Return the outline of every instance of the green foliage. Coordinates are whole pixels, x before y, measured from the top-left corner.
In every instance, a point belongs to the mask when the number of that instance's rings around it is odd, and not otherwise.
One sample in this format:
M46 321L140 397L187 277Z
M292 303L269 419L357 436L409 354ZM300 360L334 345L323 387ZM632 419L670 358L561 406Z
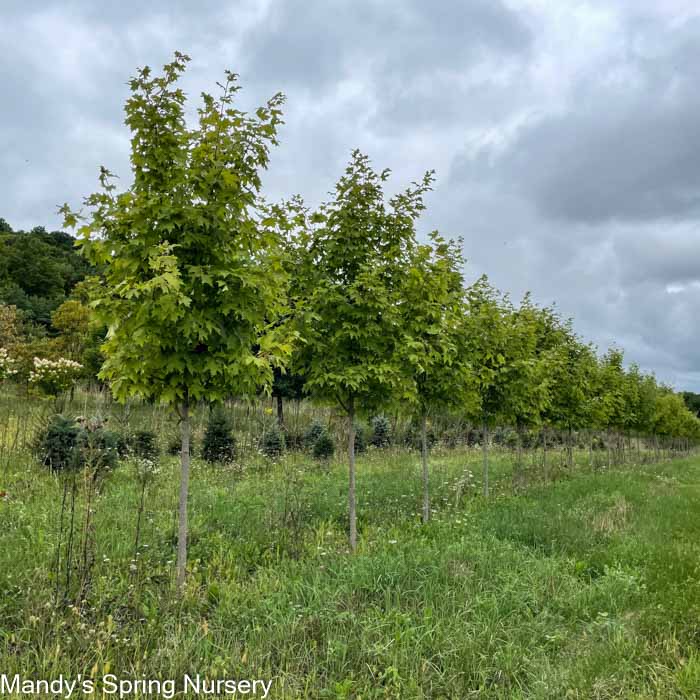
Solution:
M235 457L236 443L232 430L232 423L221 407L217 406L211 410L202 445L202 456L208 463L224 463L231 462Z
M91 290L91 304L98 320L109 329L102 349L106 358L99 376L108 381L117 399L138 395L176 404L186 398L218 400L232 393L249 394L272 382L272 364L290 352L283 327L268 326L283 308L284 272L275 220L261 220L262 207L258 199L260 171L266 167L281 119L282 95L276 95L251 116L233 105L238 88L236 75L228 72L218 99L204 93L195 128L188 127L185 118L185 93L176 85L189 59L178 53L157 78L145 67L130 82L131 95L126 105L126 122L132 133L131 163L134 183L125 191L117 195L110 171L101 169L101 191L84 200L91 214L86 219L63 206L67 226L77 226L83 255L103 272L100 283Z
M334 456L335 450L335 445L332 437L328 431L323 430L317 437L313 446L313 455L315 459L322 461L328 461Z
M114 468L118 463L121 440L117 433L107 430L100 419L84 420L56 414L50 420L46 427L38 436L36 448L40 462L55 472L67 472L74 471L87 467L93 469L95 473L102 473L106 470Z
M157 436L153 431L143 430L139 430L129 437L128 442L128 452L133 455L148 460L155 460L159 454L159 449L157 441Z
M326 430L324 424L318 421L313 421L304 434L303 440L306 448L313 448L319 438Z
M417 412L421 415L433 409L446 410L455 406L468 415L478 414L479 398L472 363L470 340L464 320L466 312L461 268L465 263L460 251L461 242L447 242L433 231L429 245L417 245L412 250L401 293L402 297L404 341L403 346L407 368L416 394L411 398L417 403Z
M370 444L376 447L385 447L389 445L392 439L390 421L383 415L379 415L372 418L371 423L371 431Z
M681 393L682 396L688 408L700 418L700 394L686 391Z
M309 232L301 236L301 252L294 292L301 337L305 338L299 359L311 394L340 404L350 411L352 401L368 410L411 395L412 385L404 370L403 362L401 289L409 250L415 245L415 220L424 207L423 196L430 188L433 174L427 173L422 181L385 202L383 188L390 171L374 172L366 155L354 150L351 162L335 187L334 198L311 217Z
M84 435L83 427L73 418L61 415L56 415L49 422L45 429L39 436L37 444L38 455L42 464L57 472L64 472L79 469L82 465L81 454L78 446Z
M275 459L280 457L284 452L286 445L285 435L276 425L266 430L263 436L260 445L261 452L267 457Z
M355 434L354 443L355 454L360 454L366 451L368 443L368 435L369 431L365 423L354 423L354 430Z
M285 371L280 367L274 368L274 381L272 387L272 395L282 397L280 398L291 400L301 400L305 395L305 380L303 376L293 372Z
M90 313L89 308L76 299L70 299L61 304L51 315L51 325L59 334L56 340L57 349L66 357L81 363L90 338Z
M508 396L508 359L510 339L509 317L512 313L512 308L507 297L503 297L491 286L486 277L482 277L466 289L466 313L464 319L465 328L464 333L469 340L468 355L479 397L479 419L492 426L503 416Z
M120 451L124 440L118 433L106 429L98 422L92 426L88 422L81 445L83 453L83 462L100 474L117 466L120 458Z
M551 335L558 334L557 342L551 353L548 371L551 383L550 401L544 412L544 421L561 429L580 429L594 424L595 408L595 387L597 368L597 360L594 348L580 342L573 332L570 321L563 325L554 320L556 325L550 330Z
M23 312L29 321L49 326L52 313L66 298L77 283L90 273L90 265L75 251L73 238L67 234L59 231L49 233L42 227L37 227L28 232L21 231L13 232L3 219L4 226L0 231L0 303L14 305Z

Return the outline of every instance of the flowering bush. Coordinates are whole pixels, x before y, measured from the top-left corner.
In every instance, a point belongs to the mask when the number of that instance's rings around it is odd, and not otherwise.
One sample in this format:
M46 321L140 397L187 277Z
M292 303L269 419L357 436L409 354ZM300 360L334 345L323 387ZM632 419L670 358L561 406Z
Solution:
M64 358L53 360L35 357L33 361L33 368L29 376L29 382L37 386L47 395L56 396L69 389L73 386L83 369L83 364Z
M17 373L18 370L15 367L17 361L11 358L7 349L0 347L0 381L2 381Z

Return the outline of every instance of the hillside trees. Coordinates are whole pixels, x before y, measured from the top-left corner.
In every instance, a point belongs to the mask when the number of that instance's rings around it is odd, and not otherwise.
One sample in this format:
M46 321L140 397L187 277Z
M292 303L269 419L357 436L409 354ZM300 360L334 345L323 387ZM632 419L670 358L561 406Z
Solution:
M67 298L74 286L90 272L90 264L74 249L74 238L61 231L48 232L42 227L36 227L29 232L15 231L3 220L5 226L0 226L0 303L15 306L23 312L27 320L45 326L50 324L51 313Z
M145 66L130 81L131 95L126 104L126 122L131 132L131 162L133 182L124 192L117 193L109 170L101 168L100 191L86 198L87 216L73 213L67 205L62 208L67 226L77 226L82 251L89 261L104 271L99 283L92 291L91 305L108 330L103 349L105 360L100 373L120 401L134 395L165 402L177 409L181 427L181 469L178 517L177 585L180 592L185 584L190 447L190 408L199 398L215 402L233 393L247 395L272 382L272 365L290 351L282 326L269 327L282 310L284 284L278 233L261 221L259 201L260 173L268 164L270 147L276 144L283 97L277 94L251 116L233 105L238 88L237 76L228 71L218 98L203 93L196 126L189 128L185 120L185 95L177 83L189 59L179 52L157 77Z

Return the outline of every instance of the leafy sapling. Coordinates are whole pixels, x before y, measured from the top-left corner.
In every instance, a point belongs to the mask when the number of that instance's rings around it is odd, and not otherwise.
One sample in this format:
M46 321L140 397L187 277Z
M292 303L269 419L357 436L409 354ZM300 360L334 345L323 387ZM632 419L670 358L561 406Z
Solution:
M67 226L77 226L82 253L103 271L101 283L91 289L91 308L109 330L102 349L105 359L100 374L119 401L135 395L169 404L178 414L181 430L180 455L181 467L178 515L177 589L183 592L186 572L191 425L191 411L197 401L219 401L232 394L247 396L271 385L273 366L291 352L284 324L273 324L283 310L285 284L278 233L260 200L261 172L268 166L270 147L276 144L283 96L278 93L251 115L237 108L234 102L239 88L237 74L227 72L218 98L203 93L197 123L191 127L185 120L186 97L178 82L190 58L178 52L158 77L146 66L129 81L131 95L126 104L126 122L131 132L131 163L133 183L119 194L108 169L101 168L101 190L84 200L90 215L74 214L67 205L62 208Z

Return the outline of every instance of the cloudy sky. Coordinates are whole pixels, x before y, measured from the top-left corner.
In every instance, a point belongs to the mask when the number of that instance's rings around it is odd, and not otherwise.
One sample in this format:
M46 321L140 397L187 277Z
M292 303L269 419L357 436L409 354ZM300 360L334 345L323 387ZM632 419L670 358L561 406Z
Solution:
M266 194L271 200L300 192L311 205L323 200L356 145L370 154L377 168L391 167L396 189L434 167L438 178L421 226L464 238L468 280L486 272L495 284L517 298L528 289L541 304L555 302L565 316L574 316L576 329L602 349L614 343L625 349L627 358L679 388L700 389L700 338L697 321L700 308L700 4L695 0L198 0L124 0L110 3L91 0L2 0L0 20L0 214L15 228L60 227L55 205L67 201L74 205L95 189L97 167L103 163L128 182L128 136L122 114L128 79L139 65L161 66L177 48L193 57L184 85L194 101L202 90L212 91L227 67L241 74L241 104L250 108L280 89L287 95L286 123L266 181Z

